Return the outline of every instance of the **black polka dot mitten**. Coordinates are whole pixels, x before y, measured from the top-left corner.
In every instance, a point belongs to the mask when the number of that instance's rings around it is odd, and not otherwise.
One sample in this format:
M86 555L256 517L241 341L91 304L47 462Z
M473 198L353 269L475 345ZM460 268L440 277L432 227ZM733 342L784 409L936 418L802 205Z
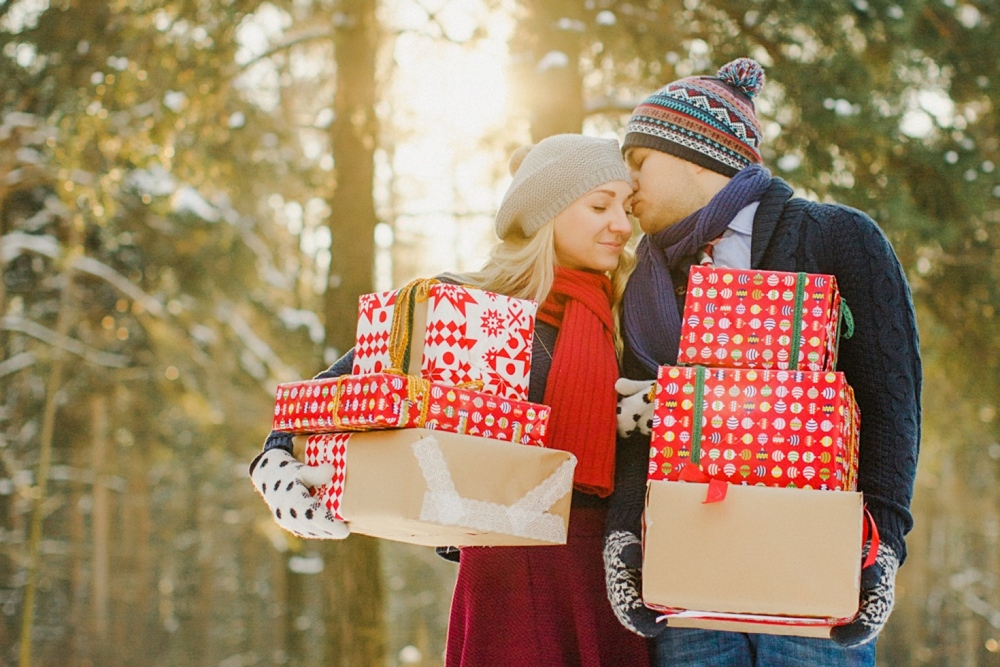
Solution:
M636 535L628 531L615 531L606 536L603 555L604 559L607 594L614 614L627 629L643 637L656 637L667 624L656 620L661 614L645 606L641 596L641 543Z
M653 410L653 390L654 380L633 380L625 378L619 378L615 384L615 389L619 396L617 415L618 435L626 438L637 431L645 435L650 435L652 426Z
M883 542L879 546L874 564L862 570L859 614L849 623L832 629L831 636L834 641L845 647L854 647L870 642L876 638L886 623L893 608L895 579L899 564L899 560L892 548Z
M343 539L351 533L347 523L335 519L323 503L321 498L312 496L311 489L329 482L334 474L334 466L326 465L311 467L300 463L285 448L275 447L260 453L250 465L249 474L255 488L268 506L276 523L287 531L303 538L324 539Z

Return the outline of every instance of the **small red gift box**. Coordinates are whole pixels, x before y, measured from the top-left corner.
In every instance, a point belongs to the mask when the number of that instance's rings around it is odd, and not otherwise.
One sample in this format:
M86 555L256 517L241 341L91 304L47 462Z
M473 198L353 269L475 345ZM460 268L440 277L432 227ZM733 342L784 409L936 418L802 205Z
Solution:
M721 367L826 371L835 369L842 316L842 304L835 277L830 275L692 266L689 276L677 363Z
M856 487L860 414L852 391L842 373L662 366L659 370L655 393L648 480L694 480L705 476L737 484L853 491Z
M516 400L527 400L534 327L537 304L533 301L505 296L482 290L428 280L413 282L401 290L362 295L359 301L359 317L352 374L359 375L392 370L420 376L430 381L452 386L481 382L484 392Z
M383 373L366 375L354 375L281 384L277 387L273 430L299 434L307 434L409 427L443 430L454 433L541 446L545 445L550 408L543 405L497 397L487 393L433 383L413 376Z

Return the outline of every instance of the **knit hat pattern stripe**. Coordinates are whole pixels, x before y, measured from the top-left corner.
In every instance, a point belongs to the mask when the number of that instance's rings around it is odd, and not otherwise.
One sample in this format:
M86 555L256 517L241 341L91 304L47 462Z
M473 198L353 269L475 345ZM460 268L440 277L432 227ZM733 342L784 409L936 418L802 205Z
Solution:
M633 118L626 127L626 133L643 133L670 140L696 151L701 150L714 159L738 170L750 163L757 163L761 161L760 156L748 148L746 144L705 124L685 118L663 119L655 117L664 115L657 109L650 109L648 114L641 118Z
M565 134L548 137L532 147L518 168L497 213L495 224L497 236L502 239L518 228L524 237L532 237L545 224L554 218L580 197L597 186L614 181L631 182L631 175L622 158L618 142L613 139L601 139L579 135Z
M762 160L759 150L763 132L756 115L752 99L763 85L763 70L755 61L743 58L728 64L720 69L717 77L689 77L670 83L648 97L636 107L627 125L623 150L640 145L672 154L729 176L750 164L760 164ZM694 160L689 157L692 153L699 154Z
M687 116L697 119L723 133L735 135L739 140L755 150L759 147L761 128L756 118L749 117L741 111L738 100L722 85L712 85L712 79L702 80L703 87L727 102L725 106L711 103L711 98L697 91L682 87L671 89L672 96L661 92L655 93L639 107L647 107L646 112L661 109L680 120Z
M691 137L700 137L722 149L734 154L734 159L739 160L759 161L759 154L754 152L747 144L734 138L729 134L721 131L696 119L679 117L672 117L661 109L651 107L644 110L646 116L636 124L644 122L657 124L662 127L674 127L679 131ZM745 161L740 163L745 165Z

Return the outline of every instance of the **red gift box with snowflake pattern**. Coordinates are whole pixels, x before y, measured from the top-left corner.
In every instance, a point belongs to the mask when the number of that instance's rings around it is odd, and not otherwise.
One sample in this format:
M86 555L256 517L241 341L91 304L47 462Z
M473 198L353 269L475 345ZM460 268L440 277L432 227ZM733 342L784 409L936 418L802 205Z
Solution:
M662 366L656 382L648 480L681 481L713 478L735 484L851 491L856 489L860 415L852 390L841 372L824 372Z
M835 369L842 319L846 327L845 336L850 336L852 326L846 306L842 304L835 277L831 275L692 266L689 275L677 363L718 367L826 371Z
M535 301L508 297L483 290L431 281L422 281L416 290L408 289L362 295L359 301L359 316L352 374L358 375L393 370L420 376L433 382L453 386L465 386L481 381L481 391L510 399L527 401L535 318L537 305Z
M297 434L310 434L409 427L430 429L539 446L545 446L550 412L549 406L504 398L478 391L435 383L413 376L382 373L366 375L353 375L280 384L277 388L273 424L273 430Z

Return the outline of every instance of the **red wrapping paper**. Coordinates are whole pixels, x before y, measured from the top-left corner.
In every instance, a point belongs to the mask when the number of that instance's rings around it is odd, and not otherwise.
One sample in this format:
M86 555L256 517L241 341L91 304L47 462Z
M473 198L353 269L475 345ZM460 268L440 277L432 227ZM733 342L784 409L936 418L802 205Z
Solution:
M680 365L700 365L718 367L826 371L835 369L840 331L842 303L833 275L781 272L693 266L689 274L678 359Z
M408 308L397 308L400 290L362 295L359 300L359 316L352 374L356 375L382 372L390 369L418 375L430 381L452 386L465 386L472 382L481 382L485 392L516 400L527 400L537 303L531 300L520 299L473 288L428 281L427 293L416 300L411 313ZM407 368L393 368L393 347L402 342L412 346ZM406 341L393 341L394 324L405 334Z
M450 432L540 446L545 446L550 408L543 405L503 398L482 392L429 382L412 376L381 373L377 374L343 376L339 378L311 380L280 384L277 389L273 425L274 430L297 434L309 434L408 427L446 430Z
M705 476L736 484L833 490L856 490L860 414L852 391L842 373L664 366L659 369L655 392L648 479L674 481ZM700 401L700 433L696 432L696 406Z

